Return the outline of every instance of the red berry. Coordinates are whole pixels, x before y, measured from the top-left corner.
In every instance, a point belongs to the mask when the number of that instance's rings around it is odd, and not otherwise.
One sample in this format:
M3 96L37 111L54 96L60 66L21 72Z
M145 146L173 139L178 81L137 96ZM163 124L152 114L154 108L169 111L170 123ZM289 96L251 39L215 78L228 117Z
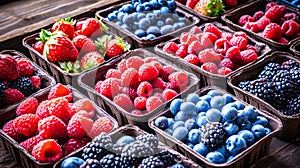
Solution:
M187 46L185 45L183 45L179 47L175 54L177 56L181 58L184 58L187 54Z
M267 11L272 7L276 5L276 3L274 2L270 2L266 5L265 10L266 11Z
M4 124L2 129L4 133L5 133L16 141L18 142L22 142L20 141L24 140L25 137L21 134L20 134L17 132L16 131L13 125L14 120L11 120L9 121Z
M262 11L259 11L255 12L253 16L254 20L255 21L256 21L263 17L264 16L264 12Z
M82 26L85 21L86 20L81 20L83 21L78 21L75 26L75 28L77 31L82 29Z
M284 16L284 20L287 20L285 21L290 20L296 21L297 20L297 16L296 13L286 13Z
M100 24L101 24L99 20L95 18L89 18L85 20L82 25L81 30L82 34L83 34L89 37L92 36L98 37L100 36L102 32Z
M134 107L139 110L143 110L146 109L146 102L147 98L145 97L136 97L134 100Z
M22 147L30 153L31 153L35 145L37 145L40 141L44 140L44 138L38 134L39 135L32 136L34 137L29 138L24 141L20 143L21 148Z
M64 152L64 156L66 156L74 151L83 147L89 142L91 141L91 139L87 137L84 137L80 138L70 138L63 146Z
M166 87L166 83L164 82L162 78L159 77L155 79L151 82L152 86L153 89L158 88L162 90L164 90Z
M95 108L93 104L89 99L83 98L84 99L80 99L73 103L72 107L75 108L76 113L77 113L82 110L88 112L90 118L93 118L95 113Z
M48 106L48 102L50 101L46 100L42 102L38 105L36 112L37 115L42 119L50 116Z
M225 7L230 9L237 6L239 2L239 0L225 0L223 1L225 6Z
M67 135L67 131L65 123L59 118L55 116L50 116L48 117L43 119L39 121L38 126L39 135L41 135L44 139L48 139L52 138L55 139L59 138L64 137Z
M78 51L83 55L86 53L90 52L98 50L97 49L97 48L93 41L93 40L88 37L84 35L78 35L74 37L72 41Z
M257 21L258 26L260 31L263 31L267 25L271 23L272 22L269 18L263 17L261 18Z
M63 154L63 152L60 145L53 139L48 139L40 141L37 145L35 145L32 151L33 158L34 156L38 161L43 162L52 162L57 161L62 158Z
M248 41L248 40L243 37L233 37L230 41L230 42L232 46L236 46L241 50L247 49L246 48Z
M150 57L152 56L148 57L147 57L143 59L144 61L144 63L150 63L154 61L158 61L157 57L152 57L154 56Z
M159 74L159 71L152 65L148 63L143 65L139 68L138 74L141 81L149 81L153 80L157 78Z
M218 68L216 64L211 62L207 62L205 63L201 66L201 70L202 69L208 72L215 74L217 73Z
M113 127L113 123L106 117L101 117L97 119L94 123L92 128L88 134L91 138L93 138L97 136L101 133L103 132L108 133L111 131L112 131Z
M170 53L175 54L178 49L178 47L176 43L174 42L168 42L164 45L163 49L164 51Z
M247 64L253 61L257 60L258 57L255 51L253 50L243 50L245 51L241 51L241 59L243 64Z
M132 113L131 114L139 116L144 114L139 110L134 110L130 112Z
M60 83L57 84L51 88L51 89L48 95L48 100L49 100L60 97L65 97L70 103L72 100L72 92L68 87L63 85Z
M16 59L19 69L21 77L22 76L30 77L33 73L34 72L34 68L31 62L26 58L18 58Z
M71 109L70 108L69 103L67 99L63 97L59 97L57 98L56 98L49 100L48 105L49 114L52 115L53 115L59 118L63 121L65 122L70 116L69 114Z
M235 33L234 32L233 37L242 37L246 39L248 43L248 37L245 32L239 31L236 32Z
M230 42L226 39L222 38L218 39L215 43L215 47L214 45L215 52L216 51L221 54L225 55L225 54L227 51L231 46Z
M20 116L19 116L15 119L14 120L13 125L17 133L21 134L27 137L29 137L33 135L37 132L38 124L40 117L38 115L34 114L24 114Z
M133 103L128 95L121 93L123 94L118 94L118 95L114 97L113 102L120 106L121 107L125 110L127 111L131 111L134 108Z
M122 74L127 68L127 61L124 59L123 59L118 63L117 68Z
M38 41L34 43L33 48L38 52L41 54L43 54L45 42L39 41Z
M24 97L23 93L16 89L9 88L5 90L3 96L3 101L5 105L10 105L15 103L25 98L25 95Z
M204 49L206 50L202 50L199 54L198 56L199 60L199 61L201 65L207 62L214 62L219 63L222 59L222 55L218 54L212 49Z
M225 67L223 67L219 69L217 73L220 75L227 75L232 72L232 69Z
M133 56L129 58L126 60L126 67L129 68L135 68L137 71L144 63L144 61L141 57L137 56Z
M231 33L225 32L223 33L222 34L222 38L227 40L230 41L233 37L233 35Z
M214 34L219 38L223 37L222 36L222 33L220 29L219 31L219 27L218 29L214 24L210 23L206 23L204 28L203 33L209 32Z
M226 67L230 69L234 69L234 65L232 61L228 58L224 58L220 63L219 66L222 67Z
M204 33L203 33L201 40L201 43L204 49L205 48L209 48L213 47L216 41L217 40L219 39L218 36L212 33L208 32Z
M198 2L200 0L187 0L186 2L186 6L192 9L193 9Z
M163 68L162 64L157 61L153 61L149 63L154 66L158 71L161 71Z
M280 39L280 38L282 34L281 28L278 24L274 23L271 23L267 25L263 32L263 37L276 41L276 40Z
M289 20L287 21L286 21L282 24L281 29L283 34L289 37L292 37L297 35L300 30L300 27L298 23L294 21L290 20Z
M121 81L115 78L108 78L101 82L100 88L99 89L99 93L108 98L111 99L116 95L117 95L119 91L119 87L121 83Z
M140 83L137 89L137 92L138 96L144 97L148 97L151 96L153 90L152 86L149 82L145 81L144 81Z
M158 107L163 103L161 99L155 96L151 96L153 97L149 97L146 102L146 106L147 112L151 112Z
M159 76L165 81L169 80L168 79L168 77L171 73L175 72L174 68L172 66L167 65L163 66L163 69L159 72Z
M18 116L29 113L35 114L36 112L36 110L38 106L38 102L36 98L28 98L26 99L21 103L20 104L17 108L16 111L16 113Z
M193 26L189 31L189 33L195 35L201 33L202 33L202 32L201 28L197 26Z
M240 26L244 26L247 22L253 22L256 20L254 18L249 15L244 15L242 16L241 16L238 22L238 23Z
M243 27L246 29L256 33L257 32L261 31L260 30L260 28L257 22L247 22Z
M121 73L116 69L109 69L106 73L105 79L106 77L106 79L111 78L115 78L120 79L121 77Z
M279 43L286 44L290 43L289 42L286 38L282 37L278 40L276 41Z
M198 54L203 48L203 46L200 41L196 40L198 41L194 41L188 46L187 51L188 54Z
M181 34L180 37L180 44L184 45L189 46L192 42L197 41L199 40L196 35L194 35L190 33L185 32Z
M139 80L139 73L136 69L132 68L129 68L127 69L122 73L121 78L121 84L124 86L134 86L132 87L138 86Z
M181 72L175 72L169 75L168 80L169 78L170 83L174 85L175 88L182 88L188 85L189 81L188 75L186 73L179 71Z
M256 52L257 52L257 50L255 46L251 45L247 45L246 48L248 50L252 50Z
M31 75L30 80L32 83L35 90L36 88L36 90L40 89L41 83L41 78L38 76L32 76Z
M138 98L137 90L135 88L129 87L123 87L122 89L122 93L123 93L129 96L131 100L134 100L137 96Z
M226 53L226 57L230 59L233 63L237 63L241 60L241 56L240 49L236 46L232 46L234 47L229 48Z
M98 81L95 86L96 87L94 87L96 91L100 93L100 89L101 85L103 82L104 81Z
M165 102L168 101L177 96L178 93L175 91L171 89L165 89L162 94L162 97Z
M198 57L194 54L190 54L188 55L183 59L190 63L194 65L198 65L199 63L200 62Z
M266 11L265 16L271 20L272 22L276 22L279 23L286 12L286 10L284 6L282 5L275 5L273 6L269 9Z
M68 124L66 130L67 128L67 133L69 137L76 138L80 138L85 136L91 129L93 125L93 120L87 117L85 117L78 115L74 115L70 120Z

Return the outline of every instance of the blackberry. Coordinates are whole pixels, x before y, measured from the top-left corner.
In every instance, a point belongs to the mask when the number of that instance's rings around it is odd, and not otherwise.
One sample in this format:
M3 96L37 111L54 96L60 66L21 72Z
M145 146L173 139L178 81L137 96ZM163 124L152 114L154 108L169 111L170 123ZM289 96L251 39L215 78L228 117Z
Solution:
M275 75L274 75L273 79L272 79L275 90L275 93L279 95L279 96L283 96L285 98L294 97L296 93L298 95L296 91L295 93L295 88L296 88L295 84L292 79L292 77L290 73L290 71L285 70L281 70ZM281 99L280 101L282 101Z
M284 114L288 115L292 115L300 113L300 95L297 95L299 96L293 99L290 99L288 102L287 106L287 110Z
M117 155L121 155L122 151L123 147L124 149L125 144L123 145L124 144L121 145L117 144L113 144L111 148L111 152L117 154Z
M294 69L299 69L300 67L300 65L296 62L293 60L290 60L283 62L281 67L283 67L281 68L287 70Z
M272 82L268 82L264 79L259 79L249 82L249 92L262 99L266 101L270 99L274 91L273 87Z
M223 127L222 123L214 122L209 122L204 126L202 126L201 131L201 142L208 147L209 150L211 151L217 148L222 145L224 141L226 138L226 132Z
M239 87L244 90L246 91L250 91L250 81L243 81L239 83Z
M175 159L173 155L169 152L167 150L163 150L159 152L156 156L163 162L165 166L170 166L174 164L175 164Z
M268 80L272 80L273 76L277 73L277 71L281 69L281 68L280 64L276 63L271 63L267 64L258 76L258 78L262 78Z
M100 160L100 164L102 167L103 168L126 168L131 167L131 161L126 160L124 161L121 156L112 154L108 154L106 155Z
M140 135L136 137L137 142L138 141L142 141L141 142L149 144L151 148L156 149L158 146L159 140L158 142L157 136L156 136L152 134L143 134L145 135Z
M139 160L144 158L145 157L149 156L154 155L154 151L153 148L146 143L140 142L141 141L136 141L129 144L128 144L123 148L121 156L124 157L131 157L134 163L139 162Z
M107 134L107 133L102 132L102 133L95 137L93 141L96 142L102 146L104 146L108 144L111 144L112 142L112 140L110 136L108 135Z
M100 164L99 160L95 159L88 159L79 167L82 168L100 168Z
M84 148L83 150L82 157L84 160L91 159L95 159L100 160L104 155L108 153L108 152L104 147L104 146L96 142L89 142Z
M1 82L0 83L0 101L3 97L4 92L8 87L8 86Z
M17 89L25 95L26 97L31 95L34 92L34 88L32 83L30 79L31 78L20 76L17 79L17 80L10 82L9 85L11 88Z
M166 167L162 161L157 157L153 156L150 156L142 160L141 166L138 167L145 168L161 168Z

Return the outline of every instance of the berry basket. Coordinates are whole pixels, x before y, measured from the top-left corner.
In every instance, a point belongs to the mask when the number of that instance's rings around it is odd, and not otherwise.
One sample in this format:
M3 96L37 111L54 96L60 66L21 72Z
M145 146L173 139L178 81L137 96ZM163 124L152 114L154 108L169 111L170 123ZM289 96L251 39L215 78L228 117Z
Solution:
M56 83L54 78L49 75L46 71L42 69L23 54L17 51L13 50L4 50L0 52L0 54L7 54L12 56L15 58L27 58L29 62L33 65L34 68L38 75L39 73L40 75L41 82L40 85L40 89L34 93L29 96L34 96L52 87ZM13 108L17 107L20 102L18 102L9 106L5 107L0 106L0 118L3 116L7 115L7 113L3 112Z
M182 69L189 71L190 71L194 74L200 79L201 85L202 86L217 86L221 88L229 91L230 89L228 86L226 79L232 74L236 71L236 70L224 76L208 72L200 68L199 66L191 64L179 57L165 51L163 49L164 46L167 42L165 42L163 42L155 46L155 52L161 56L162 57L170 61L171 61ZM256 47L258 58L264 57L267 53L271 51L271 50L268 45L267 45L256 40L252 38L248 37L248 43ZM211 22L218 28L223 32L228 32L232 34L235 32L231 30L227 27L220 24L216 22ZM181 43L180 42L180 38L178 37L168 41L169 42L174 42L177 44ZM203 30L205 24L199 27ZM238 69L245 67L243 66Z
M290 6L294 8L299 12L300 12L300 2L296 0L294 1L297 3L293 3L294 0L279 0L277 1L285 5Z
M110 99L103 95L97 92L94 87L97 81L105 79L105 74L109 69L116 68L118 63L125 59L135 56L139 56L142 58L153 57L157 58L159 63L163 65L169 65L172 64L154 54L146 50L142 49L136 49L126 54L120 59L114 61L110 63L92 71L87 72L79 76L78 81L79 85L83 88L86 89L89 95L90 99L98 103L98 105L107 111L111 115L115 117L119 123L119 125L131 124L136 125L142 128L147 131L151 131L148 126L147 122L150 117L163 110L170 101L167 101L160 105L151 112L141 115L136 115L129 112L119 106ZM182 71L187 74L189 79L189 83L186 89L182 90L176 97L182 96L198 88L199 79L194 75L188 72ZM181 70L179 68L172 65L175 71Z
M17 107L14 108L11 108L4 111L7 115L1 117L0 124L1 129L0 130L1 140L3 141L4 147L8 152L14 160L18 162L18 164L25 168L39 168L52 167L56 163L54 162L41 162L34 158L27 150L20 146L21 145L12 138L5 133L2 129L3 125L10 120L14 119L16 116L16 111ZM113 126L112 131L118 128L118 124L117 121L108 114L94 103L93 102L93 106L94 106L96 111L93 119L96 119L100 117L107 117L113 124ZM68 85L68 88L72 90L73 98L74 103L75 101L80 99L87 98L87 97L71 86ZM34 98L35 98L40 102L47 99L50 88L49 88L35 95ZM76 150L77 151L81 149Z
M250 66L248 66L241 70L237 72L228 79L229 86L232 87L237 97L238 97L258 108L264 110L269 111L280 118L283 124L283 131L279 132L278 136L283 139L288 140L297 136L300 132L300 114L286 115L280 112L268 103L264 101L260 98L238 87L239 83L243 81L248 80L257 79L258 75L264 68L264 66L271 62L280 63L289 60L293 60L300 64L300 61L291 55L287 53L283 52L274 52L263 59Z
M300 57L300 41L296 41L298 42L293 43L290 48L290 49L296 56Z
M290 45L292 44L296 41L300 39L299 37L297 37L292 40L288 41L288 43L286 44L277 42L266 38L262 36L262 33L255 33L242 27L243 26L238 25L239 18L244 15L248 15L252 16L255 12L260 11L265 11L265 6L269 3L273 1L265 0L257 0L252 2L251 2L246 5L232 11L222 16L222 20L225 21L229 28L230 28L234 30L239 30L244 31L252 37L264 42L274 49L288 50ZM295 9L287 6L286 8L286 12L289 13L295 13L297 18L296 17L296 21L298 24L300 23L299 19L299 15Z
M122 37L127 37L131 40L129 42L134 46L132 47L139 48L152 47L162 41L164 41L173 37L186 29L190 28L195 25L199 24L200 20L196 17L182 10L182 9L179 5L176 10L178 12L179 16L185 17L187 21L189 24L182 28L178 29L173 32L157 37L151 40L145 40L136 36L135 34L125 29L113 22L107 20L106 18L109 14L115 10L119 9L121 7L126 4L130 4L132 2L130 1L126 1L126 2L116 5L110 7L96 12L96 16L101 19L101 21L107 25L113 33L120 35Z
M144 135L148 134L148 133L138 127L134 125L129 124L121 127L118 129L108 134L112 138L113 142L113 144L116 140L125 135L129 136L136 137L140 135ZM177 163L181 163L182 164L186 167L191 168L200 168L200 166L198 165L193 161L174 150L161 143L159 145L160 150L161 149L165 149L169 152L174 156ZM60 168L62 163L65 158L63 158L54 165L54 168ZM70 156L81 157L82 153L82 150L70 154L72 155Z
M170 147L183 154L187 157L190 158L202 167L228 167L233 168L246 167L250 167L257 161L265 155L268 149L272 139L282 128L282 124L280 120L275 116L265 111L258 111L258 115L266 118L269 122L269 127L272 132L259 139L255 143L243 150L239 153L233 156L233 158L227 162L223 163L213 163L209 161L202 155L195 151L190 147L181 141L175 138L171 135L166 132L155 125L155 120L159 117L163 116L168 117L174 117L174 116L169 109L155 116L149 120L149 124L151 128L155 131L160 141ZM228 94L227 92L217 87L213 86L209 86L196 91L195 93L200 96L205 95L211 90L215 90L223 94ZM241 101L243 105L249 105L238 98L233 97L233 101ZM225 151L229 152L225 149Z

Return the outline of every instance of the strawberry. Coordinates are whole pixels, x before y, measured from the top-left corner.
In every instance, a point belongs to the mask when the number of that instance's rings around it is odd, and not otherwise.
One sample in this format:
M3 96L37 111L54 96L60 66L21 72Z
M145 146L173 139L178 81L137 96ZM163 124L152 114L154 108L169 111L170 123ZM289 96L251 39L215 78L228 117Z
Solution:
M222 38L221 38L217 40L216 41L214 47L215 51L221 54L225 55L226 52L231 46L230 42L226 39Z
M214 34L219 38L223 37L222 36L222 31L213 24L211 23L207 23L206 22L205 27L203 31L205 34L205 32L209 32Z
M68 18L62 19L61 18L57 19L55 23L53 25L51 29L52 32L59 31L61 31L66 34L69 39L73 39L75 30L74 27L74 25L76 21L72 19L69 16Z
M202 50L199 54L198 57L201 65L207 62L214 62L219 63L222 59L222 55L218 54L212 49L204 49L206 50Z
M128 95L121 93L123 94L118 94L118 95L114 97L113 102L115 103L125 110L129 112L134 109L134 107L133 103Z
M41 41L38 41L34 43L33 48L38 52L41 54L43 54L45 42Z
M232 69L225 67L221 67L223 68L218 69L217 73L220 75L226 75L232 72Z
M18 58L16 59L19 69L21 77L22 76L31 77L34 72L34 68L31 62L26 58Z
M188 46L187 53L190 54L198 54L203 48L203 47L200 41L196 40L198 41L194 41Z
M227 51L225 56L230 59L233 63L237 63L241 60L241 56L240 49L236 46L232 46L234 47L229 48Z
M82 29L82 25L84 24L85 20L80 20L82 21L77 21L75 25L76 32L77 31L81 31Z
M96 37L100 37L102 33L103 29L107 29L105 25L100 21L96 18L89 18L85 20L82 25L80 30L81 30L82 34L89 37L92 36Z
M193 9L198 2L200 0L187 0L186 2L186 6Z
M194 65L198 65L199 63L200 62L198 57L194 54L190 54L188 55L183 59L186 61Z
M282 32L285 36L292 37L297 35L298 33L299 31L300 33L300 27L298 23L294 21L290 20L287 20L289 21L285 21L282 25L281 28Z
M14 57L11 56L6 54L0 54L0 80L3 81L11 81L15 80L19 77L20 71L17 62Z
M202 69L208 72L215 74L217 73L218 68L216 64L211 62L208 62L204 63L202 66L201 64L201 69Z
M139 110L143 110L146 109L146 104L147 98L145 97L136 97L134 100L134 107Z
M78 35L74 37L72 41L75 46L80 53L84 54L88 52L95 51L97 50L96 46L92 40L88 37L84 35Z
M224 5L222 1L223 0L199 0L193 9L198 13L202 15L209 16L217 16L224 12L225 12Z
M97 66L101 64L105 61L102 55L99 53L95 51L91 51L93 52L89 52L84 55L80 61L80 66L82 70L87 70Z
M110 58L117 56L122 54L130 49L130 45L123 42L122 38L118 37L115 38L117 39L113 39L108 42L106 46L106 56L108 56Z
M183 45L179 47L175 54L177 56L181 58L184 58L187 54L187 46L185 45Z
M280 39L280 38L282 34L281 28L278 24L274 23L271 23L267 25L263 32L263 37L276 41L276 40Z
M179 49L178 45L174 42L168 42L164 45L163 50L168 53L175 54L178 49Z
M224 0L224 4L226 8L232 8L238 5L238 0Z
M254 22L255 20L252 16L248 15L244 15L240 17L238 23L240 26L244 26L247 22Z
M241 59L243 64L247 64L253 61L257 60L258 57L255 51L253 50L243 50L245 51L241 51Z

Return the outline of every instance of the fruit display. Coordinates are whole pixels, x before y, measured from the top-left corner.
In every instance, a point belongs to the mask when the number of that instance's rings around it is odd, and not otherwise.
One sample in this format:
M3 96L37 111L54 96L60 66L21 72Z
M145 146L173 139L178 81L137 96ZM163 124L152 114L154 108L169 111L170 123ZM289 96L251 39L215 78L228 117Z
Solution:
M30 97L24 100L15 110L15 117L13 118L7 119L2 128L3 134L13 139L17 145L16 145L19 150L24 150L26 155L30 155L32 157L39 163L52 163L83 147L96 136L103 132L107 133L115 129L118 125L115 120L103 111L101 111L88 99L81 96L71 88L58 83L49 90L36 98L34 97Z
M279 2L285 4L286 5L290 5L288 6L294 7L300 9L300 1L298 0L278 0Z
M16 51L9 50L0 52L0 108L8 107L19 102L25 98L34 94L47 87L50 87L55 84L54 78L52 78L31 61L22 54Z
M172 143L180 144L185 153L190 152L199 160L203 161L208 165L231 164L233 160L237 161L240 153L250 152L249 149L254 148L253 146L273 132L278 132L272 126L271 122L273 122L269 115L263 114L254 107L250 105L247 105L238 100L228 93L224 93L219 90L207 88L194 93L188 94L185 99L177 98L171 102L169 111L167 111L151 119L150 124L153 129L162 136L172 140L166 140ZM185 144L179 143L180 141Z

